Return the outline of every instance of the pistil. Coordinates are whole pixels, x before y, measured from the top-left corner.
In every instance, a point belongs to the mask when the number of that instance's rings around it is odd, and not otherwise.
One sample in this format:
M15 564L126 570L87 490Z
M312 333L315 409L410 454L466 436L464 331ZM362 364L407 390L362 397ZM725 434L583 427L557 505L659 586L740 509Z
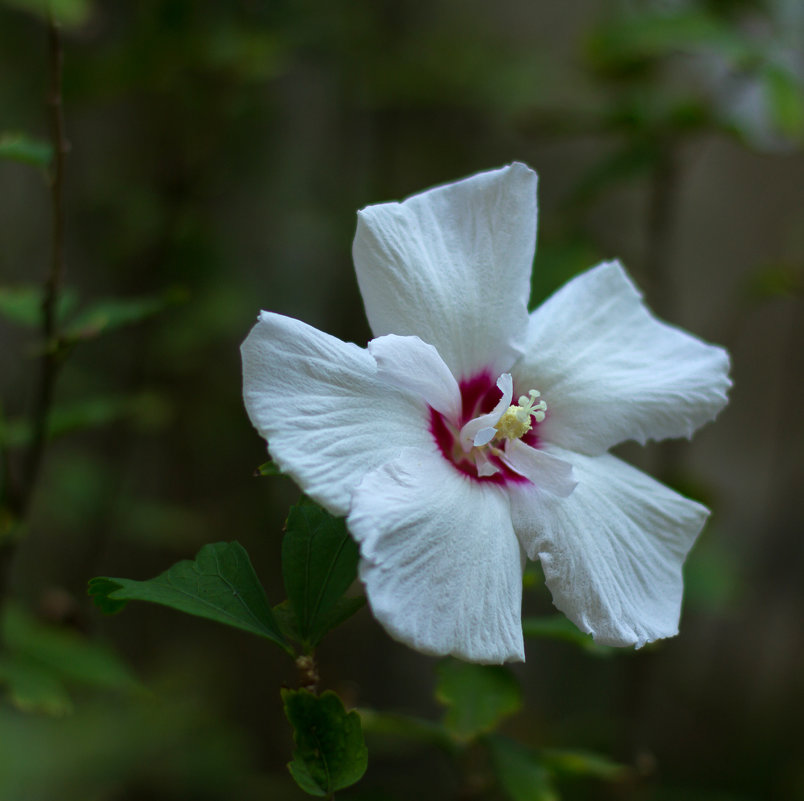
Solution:
M528 393L529 397L523 395L519 397L518 404L509 406L494 427L497 433L497 438L514 439L519 439L532 428L531 416L538 423L544 421L547 406L544 400L536 401L540 396L540 392L532 388Z

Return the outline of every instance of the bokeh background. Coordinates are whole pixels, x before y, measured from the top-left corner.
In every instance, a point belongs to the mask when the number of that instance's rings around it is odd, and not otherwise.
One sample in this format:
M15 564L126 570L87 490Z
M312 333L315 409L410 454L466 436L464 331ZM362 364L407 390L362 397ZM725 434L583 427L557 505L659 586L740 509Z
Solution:
M103 618L85 597L86 580L97 575L150 578L209 542L238 539L247 549L273 603L283 600L279 560L283 520L299 492L287 479L253 477L266 452L242 409L238 347L261 308L281 311L360 345L370 337L349 256L356 209L519 159L540 172L540 215L533 302L603 258L621 258L658 314L733 353L732 403L690 443L621 448L621 455L713 507L712 519L688 560L681 636L641 651L596 657L563 642L532 640L517 674L526 689L527 708L508 724L508 732L535 746L575 746L598 751L633 767L619 782L574 781L561 786L564 798L727 801L804 798L804 541L801 300L804 253L804 5L797 0L624 1L606 0L291 0L62 2L67 155L65 192L68 303L78 310L108 298L150 298L155 312L130 325L89 330L58 376L59 436L52 440L10 569L8 595L35 641L35 619L89 636L98 647L113 648L139 685L108 665L90 680L80 660L55 683L20 689L19 675L0 710L0 797L9 801L302 799L283 767L293 748L277 690L296 681L293 664L267 642L168 610L136 603L114 618ZM0 162L0 384L9 475L18 463L34 398L39 335L12 308L15 293L42 283L50 262L50 195L45 169L6 158ZM337 689L351 704L437 718L442 713L432 698L435 662L392 642L364 610L325 640L319 650L323 686ZM47 142L48 29L34 0L0 3L0 137L19 134ZM344 799L462 798L460 770L437 752L370 741L370 771ZM529 612L549 614L550 598L537 579L526 597Z

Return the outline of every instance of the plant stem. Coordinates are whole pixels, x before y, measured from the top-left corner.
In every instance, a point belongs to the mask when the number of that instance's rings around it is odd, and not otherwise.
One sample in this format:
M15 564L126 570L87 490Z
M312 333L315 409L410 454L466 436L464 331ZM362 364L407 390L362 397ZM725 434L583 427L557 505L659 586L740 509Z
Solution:
M7 528L12 529L26 516L38 478L45 448L56 379L61 360L58 314L58 308L65 263L65 217L63 201L64 161L68 146L65 135L62 96L62 80L63 48L58 23L51 17L48 24L48 44L50 83L48 100L53 158L50 187L52 223L52 240L51 263L43 285L41 328L44 349L40 360L38 386L33 417L33 432L31 442L23 457L21 481L14 483L6 463L3 477L6 508L12 519ZM11 531L3 530L4 539L0 543L0 606L6 595L10 569L18 540Z
M39 387L33 421L33 437L28 451L17 513L22 517L27 510L38 478L45 447L56 379L61 360L58 313L58 307L65 268L65 216L63 200L64 174L64 162L68 147L65 135L62 95L63 50L58 23L51 18L48 27L48 42L50 61L50 93L48 99L53 157L51 185L52 241L51 264L43 287L42 320L41 324L44 348L40 363Z
M319 677L316 663L312 651L310 654L299 656L296 660L296 665L299 671L299 685L300 689L304 689L317 694L317 686L319 681Z

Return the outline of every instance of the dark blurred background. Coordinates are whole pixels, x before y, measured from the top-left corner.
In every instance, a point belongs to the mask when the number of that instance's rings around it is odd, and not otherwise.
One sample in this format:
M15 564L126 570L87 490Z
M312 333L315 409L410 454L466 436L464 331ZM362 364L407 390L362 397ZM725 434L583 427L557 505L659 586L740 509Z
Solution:
M279 561L282 522L299 492L287 479L252 477L266 452L242 409L238 347L261 308L280 311L361 345L370 337L350 259L356 209L519 159L539 171L540 216L533 303L603 258L620 258L662 317L732 351L734 385L731 404L690 443L621 448L621 455L711 506L714 514L685 568L687 587L680 637L638 652L596 658L559 641L529 640L526 664L515 669L526 689L527 708L508 724L508 732L535 746L574 746L597 750L635 768L627 782L568 782L564 798L727 801L804 798L804 553L802 483L801 295L804 266L804 5L799 0L623 1L338 0L62 2L65 116L70 149L66 160L67 288L78 308L109 297L156 298L162 312L78 343L59 376L56 407L79 412L75 426L51 442L10 575L10 597L39 618L78 629L115 650L148 690L104 689L66 681L66 696L0 707L0 798L12 801L99 801L302 798L284 769L293 747L277 689L296 680L293 664L268 642L151 605L133 605L116 618L102 618L85 596L86 581L96 575L150 578L209 542L238 539L247 549L273 603L283 600ZM337 689L351 704L435 717L433 661L392 642L364 609L320 646L322 685ZM33 0L0 3L0 132L47 140L48 30ZM50 260L50 201L46 173L30 164L0 159L0 286L13 289L42 283ZM344 799L457 798L457 769L437 752L370 743L370 771ZM7 422L30 416L35 390L36 330L0 317L0 388ZM533 614L550 613L550 598L537 580L525 603Z

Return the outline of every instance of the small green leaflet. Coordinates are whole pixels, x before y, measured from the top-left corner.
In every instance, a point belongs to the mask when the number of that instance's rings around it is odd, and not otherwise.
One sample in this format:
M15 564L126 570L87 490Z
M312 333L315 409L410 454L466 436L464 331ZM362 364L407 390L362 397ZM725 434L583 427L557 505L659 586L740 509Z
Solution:
M554 779L564 777L582 777L608 781L620 781L628 776L628 768L598 754L579 750L534 750L500 735L494 734L486 737L483 741L489 750L492 766L500 786L511 801L559 801L559 796L553 785Z
M346 598L342 596L356 578L359 553L358 546L350 536L342 519L334 517L308 499L304 499L290 510L282 546L282 571L290 607L295 618L295 629L301 642L308 647L314 647L329 630L347 618L363 605L363 598Z
M5 133L0 135L0 159L10 160L45 168L51 163L53 152L52 146L45 140L32 138L20 133Z
M258 467L255 472L255 476L261 477L283 475L273 460L269 459Z
M96 301L76 314L65 327L62 336L66 341L71 342L90 340L104 333L141 322L160 313L170 306L183 302L186 298L186 292L180 288L171 288L162 293L149 296L126 298L111 298Z
M43 313L42 309L43 297L42 287L37 285L16 285L14 286L0 286L0 316L20 326L33 327L41 327ZM77 293L66 286L60 294L58 304L58 320L63 321L67 315L71 313L78 301Z
M236 627L271 640L291 652L275 620L263 589L254 571L247 553L238 542L208 544L200 550L195 560L182 560L157 577L144 581L103 577L92 579L89 583L89 592L98 607L108 613L118 612L130 599L161 604L181 611Z
M90 340L102 334L141 322L160 313L171 306L181 303L186 299L187 292L179 287L172 287L163 292L148 296L101 299L90 303L80 310L76 310L79 300L77 293L66 286L59 295L58 318L61 325L60 339L69 344ZM20 326L39 327L42 323L42 287L35 285L19 285L15 286L0 286L0 315Z
M552 616L524 618L522 622L523 634L526 638L542 638L558 640L578 645L587 653L598 656L612 656L614 648L595 643L591 636L581 631L567 618L563 615L550 615Z
M397 713L378 711L361 707L358 711L360 715L364 732L371 736L386 737L395 740L406 740L416 744L432 745L449 753L456 753L459 749L457 741L442 724L411 716ZM396 751L398 747L395 743L394 750Z
M354 711L347 713L339 697L333 691L326 691L319 697L306 690L281 690L286 717L293 727L296 749L288 768L295 781L308 794L323 797L356 783L366 771L368 758L359 715Z
M804 265L798 265L793 262L777 262L763 265L755 274L751 275L745 283L745 292L749 300L762 302L769 298L782 297L796 297L804 293Z
M793 72L776 65L768 65L762 72L763 87L772 118L778 130L785 136L791 139L800 141L804 136L804 91L798 78Z
M518 682L509 669L502 666L492 666L461 662L452 658L438 663L438 683L436 689L436 699L448 707L443 724L460 740L471 740L482 734L493 731L502 720L517 711L522 706L522 694Z
M537 754L521 744L498 735L486 737L485 742L489 749L493 769L500 787L511 801L559 801L559 796L552 784L550 772L546 768Z
M647 58L658 58L679 52L715 52L732 62L743 63L755 56L756 49L749 36L716 15L701 10L691 9L668 14L664 12L626 16L613 16L611 20L599 26L592 36L588 48L596 66L608 67Z
M90 0L3 0L7 5L27 11L40 17L46 22L52 18L62 25L67 28L80 26L88 20L91 10Z
M594 752L576 749L546 749L539 752L539 758L546 768L558 776L579 776L596 778L601 780L610 781L622 780L629 775L629 767Z
M0 682L4 687L10 703L22 712L44 714L53 717L61 717L71 713L74 707L70 696L63 683L57 675L37 665L11 657L0 657Z
M122 420L135 424L148 425L164 416L164 401L158 396L148 391L133 395L92 397L68 403L59 404L53 407L49 416L47 430L47 439L53 439L77 431L100 427ZM0 425L0 443L9 447L23 447L31 441L34 433L30 419L10 419Z

